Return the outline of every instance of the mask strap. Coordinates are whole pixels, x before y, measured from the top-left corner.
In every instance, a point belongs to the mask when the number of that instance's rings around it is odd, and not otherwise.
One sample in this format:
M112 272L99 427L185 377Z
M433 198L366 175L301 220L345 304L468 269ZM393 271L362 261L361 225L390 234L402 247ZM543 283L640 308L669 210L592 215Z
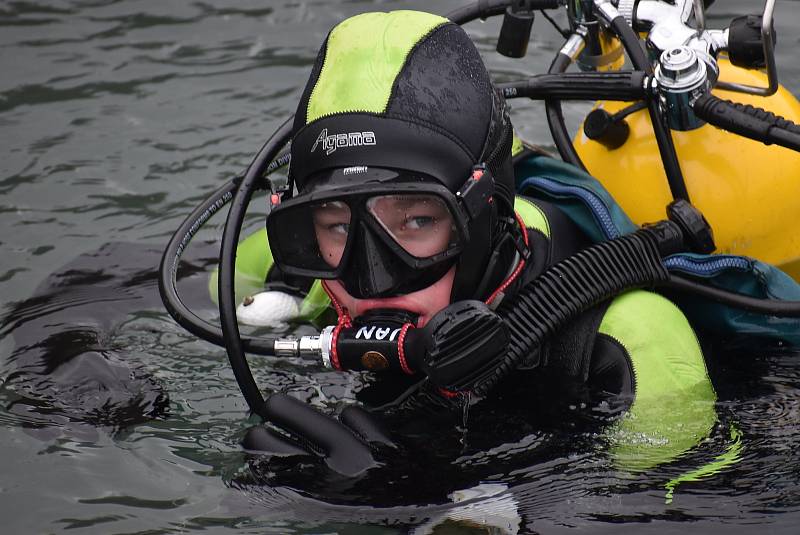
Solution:
M521 233L524 248L519 247L520 251L519 261L513 271L489 297L485 303L495 310L502 300L503 292L515 281L522 271L526 263L526 259L530 256L530 252L528 248L529 242L526 228L524 222L519 214L515 210L515 219ZM468 393L452 391L441 387L436 390L440 395L447 399L451 400L470 394Z

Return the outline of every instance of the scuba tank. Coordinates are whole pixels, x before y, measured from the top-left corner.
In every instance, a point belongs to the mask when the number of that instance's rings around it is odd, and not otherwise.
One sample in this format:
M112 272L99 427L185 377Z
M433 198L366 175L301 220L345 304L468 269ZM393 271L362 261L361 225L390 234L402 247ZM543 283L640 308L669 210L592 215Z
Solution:
M800 118L800 102L778 83L774 57L773 0L766 1L763 14L735 18L726 30L706 30L702 5L686 0L671 3L648 0L639 2L614 2L619 14L644 39L649 61L655 65L653 89L657 92L662 114L667 118L682 177L685 198L701 211L714 231L717 253L750 256L774 265L800 281L800 240L791 224L800 210L800 199L794 194L800 175L800 153L786 148L774 146L708 125L692 111L693 102L704 93L736 101L753 116L773 114L779 120ZM600 99L581 126L573 142L576 155L587 171L599 180L637 225L664 217L664 207L682 193L670 184L650 116L642 107ZM581 70L619 70L619 62L587 62L582 59L590 53L594 42L607 42L610 28L594 25L587 34L584 50L575 59ZM585 2L569 2L571 28L576 29L591 22L595 13L584 9Z
M704 215L713 229L717 252L754 257L776 266L800 281L800 239L793 224L800 212L800 197L796 193L800 177L800 154L789 149L767 145L705 124L697 129L673 132L673 138L691 201ZM636 224L660 219L672 198L647 112L639 109L624 118L628 134L620 146L614 146L588 137L583 124L574 139L576 151L592 175L600 181ZM714 95L759 107L783 117L800 117L800 102L782 86L770 97L737 94L723 90L714 90ZM748 85L764 85L766 77L763 73L734 66L727 61L720 61L720 78ZM600 100L595 107L612 115L624 110L627 104Z

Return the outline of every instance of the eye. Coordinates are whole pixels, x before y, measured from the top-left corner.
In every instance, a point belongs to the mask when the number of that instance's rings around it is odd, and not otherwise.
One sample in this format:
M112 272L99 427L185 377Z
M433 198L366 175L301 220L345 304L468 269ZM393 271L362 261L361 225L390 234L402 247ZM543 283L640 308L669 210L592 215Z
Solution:
M333 223L326 226L326 230L331 233L343 235L348 235L350 223Z
M341 238L346 237L349 231L350 223L350 211L348 206L342 202L334 201L313 206L311 212L312 219L318 233L323 233Z
M433 225L437 222L437 218L430 216L410 216L412 217L407 217L404 223L404 227L413 230L419 230Z

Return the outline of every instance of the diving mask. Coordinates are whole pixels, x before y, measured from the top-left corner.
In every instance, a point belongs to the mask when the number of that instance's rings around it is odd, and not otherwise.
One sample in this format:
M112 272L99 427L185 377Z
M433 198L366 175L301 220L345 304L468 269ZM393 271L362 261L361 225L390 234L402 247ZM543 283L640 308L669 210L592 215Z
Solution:
M430 286L447 272L470 239L469 230L470 220L480 211L476 205L490 203L492 180L481 167L468 178L460 191L454 194L434 179L420 174L377 168L354 167L328 171L314 180L309 192L283 202L273 196L267 225L273 257L279 268L289 275L340 280L351 295L357 298L386 297L410 293Z

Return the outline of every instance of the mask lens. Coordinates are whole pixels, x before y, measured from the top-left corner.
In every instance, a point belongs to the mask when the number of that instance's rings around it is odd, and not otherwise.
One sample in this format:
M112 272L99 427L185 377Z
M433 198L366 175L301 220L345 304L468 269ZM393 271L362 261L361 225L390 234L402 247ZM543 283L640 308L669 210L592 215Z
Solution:
M348 205L340 201L332 201L311 205L310 212L320 256L325 263L332 269L337 268L342 258L350 230L351 213Z
M339 201L332 201L300 205L276 210L270 215L268 223L268 232L273 251L278 253L283 264L290 267L321 272L331 272L337 268L342 259L349 233L351 216L350 209L346 203Z
M383 195L369 198L366 204L368 211L396 243L412 256L422 259L431 257L445 252L459 245L459 234L452 215L444 201L435 195L425 194L404 194L400 195Z

